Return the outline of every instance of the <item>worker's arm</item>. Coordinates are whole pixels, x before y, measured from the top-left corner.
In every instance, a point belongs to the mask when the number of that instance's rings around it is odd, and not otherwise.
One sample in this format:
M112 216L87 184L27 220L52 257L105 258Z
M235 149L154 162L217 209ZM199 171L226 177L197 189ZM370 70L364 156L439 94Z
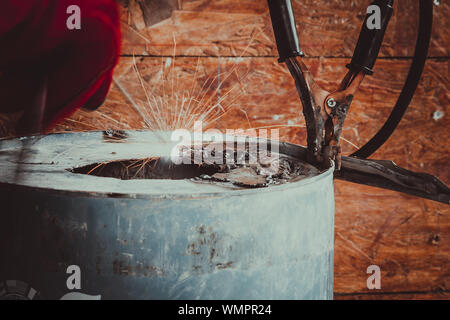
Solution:
M3 0L0 15L0 76L0 112L8 112L25 111L17 127L19 132L26 133L48 129L58 121L70 115L81 106L93 110L102 104L110 87L113 69L117 63L120 52L120 29L118 9L115 0ZM80 8L81 20L80 29L68 29L67 22L74 12L66 10L74 4Z

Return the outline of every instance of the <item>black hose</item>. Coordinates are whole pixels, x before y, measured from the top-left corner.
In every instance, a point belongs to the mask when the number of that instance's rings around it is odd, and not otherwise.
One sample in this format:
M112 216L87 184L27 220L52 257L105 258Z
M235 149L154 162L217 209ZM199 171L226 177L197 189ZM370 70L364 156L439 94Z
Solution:
M381 19L379 29L373 28L369 30L368 22L372 14L368 13L363 23L359 37L353 55L351 62L346 66L356 74L361 71L371 76L373 73L372 69L375 63L379 53L387 27L393 12L393 0L375 0L370 4L377 6L380 10Z
M396 104L391 112L390 116L386 121L381 129L362 147L350 156L361 158L366 158L370 156L386 142L392 134L401 120L411 101L418 85L423 71L427 56L430 42L433 19L433 5L431 0L420 0L420 18L418 34L414 56L407 78Z
M268 0L268 4L274 33L279 55L279 61L280 63L291 57L300 56L304 55L300 48L300 47L292 5L290 0Z

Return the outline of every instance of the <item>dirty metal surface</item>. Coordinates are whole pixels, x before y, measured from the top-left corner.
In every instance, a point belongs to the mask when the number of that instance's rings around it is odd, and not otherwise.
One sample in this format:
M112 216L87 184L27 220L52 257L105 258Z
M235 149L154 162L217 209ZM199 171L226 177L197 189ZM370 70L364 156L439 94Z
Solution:
M233 186L222 184L203 184L188 179L167 181L162 179L126 180L90 175L73 174L70 170L98 163L155 157L168 157L179 142L170 141L170 132L155 133L148 131L128 131L123 140L112 138L103 132L57 134L8 140L0 140L0 184L17 185L32 188L55 190L57 192L66 192L83 193L99 196L147 197L148 196L165 197L169 196L188 197L226 192L226 193L253 192L249 190L238 190ZM281 153L287 156L300 159L304 157L304 149L298 146L276 142ZM310 184L309 178L293 183ZM284 186L271 186L282 188Z
M81 270L82 292L91 295L100 295L102 299L332 299L333 293L334 197L332 168L314 177L269 188L238 190L196 183L191 181L163 180L133 181L73 174L65 170L69 163L82 165L99 157L99 149L118 153L110 156L119 158L124 155L114 147L119 143L84 144L82 139L103 141L102 133L79 134L76 145L70 135L59 135L44 148L46 138L32 140L23 162L31 164L32 168L25 166L22 172L29 172L15 184L0 183L0 195L5 211L0 218L0 279L15 279L29 284L45 298L57 299L69 292L66 286L68 265L78 265ZM2 168L0 172L4 181L16 163L5 164L22 144L21 140L1 141ZM280 143L280 152L293 157L301 157L305 150ZM136 144L127 151L145 157L147 150L136 151ZM61 155L70 142L72 148L71 157ZM147 134L130 132L127 139ZM44 157L44 150L54 150ZM25 179L29 175L34 175L34 179ZM89 154L88 160L82 154Z
M123 180L144 179L163 179L178 180L189 179L196 182L209 182L216 185L220 184L226 187L258 188L298 181L318 175L320 170L307 162L291 156L281 155L277 152L268 151L266 144L251 143L251 139L246 141L240 137L241 142L219 143L204 143L199 147L187 146L181 146L180 155L181 162L176 164L167 156L138 159L107 161L74 168L69 171L73 173L90 175L100 177L109 177ZM108 141L117 141L111 133L107 137ZM192 160L202 158L203 162L195 164Z

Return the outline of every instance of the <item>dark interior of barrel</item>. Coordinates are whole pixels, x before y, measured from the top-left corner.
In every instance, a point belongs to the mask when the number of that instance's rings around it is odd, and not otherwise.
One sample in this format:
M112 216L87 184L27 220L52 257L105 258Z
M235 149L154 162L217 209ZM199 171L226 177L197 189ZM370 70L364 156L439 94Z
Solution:
M281 154L259 150L253 154L247 149L240 150L236 148L223 150L223 156L222 161L208 161L207 149L196 150L192 147L187 152L189 160L176 165L169 157L152 157L141 159L130 159L107 161L70 169L70 173L85 174L100 177L110 177L124 180L139 179L168 179L175 180L190 179L197 182L219 183L248 188L266 187L272 185L276 185L298 181L319 174L320 170L314 166L302 160ZM203 161L194 163L195 152L200 152Z

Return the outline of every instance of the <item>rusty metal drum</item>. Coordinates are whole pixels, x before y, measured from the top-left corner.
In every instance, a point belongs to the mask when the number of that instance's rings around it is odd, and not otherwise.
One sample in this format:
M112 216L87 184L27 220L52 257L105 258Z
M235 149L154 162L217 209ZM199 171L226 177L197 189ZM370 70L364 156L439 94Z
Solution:
M71 294L80 297L97 297L103 299L333 299L333 286L334 204L333 167L315 176L284 184L262 188L225 188L219 185L196 183L188 179L174 180L153 179L127 180L71 173L71 168L110 159L130 159L165 153L173 146L152 132L129 131L126 144L106 141L102 132L56 134L0 141L0 195L3 207L0 219L0 297L7 294L7 284L21 283L24 298L34 296L49 299L59 299ZM296 145L278 143L279 153L304 158L304 149ZM71 270L79 271L79 286L70 286Z

